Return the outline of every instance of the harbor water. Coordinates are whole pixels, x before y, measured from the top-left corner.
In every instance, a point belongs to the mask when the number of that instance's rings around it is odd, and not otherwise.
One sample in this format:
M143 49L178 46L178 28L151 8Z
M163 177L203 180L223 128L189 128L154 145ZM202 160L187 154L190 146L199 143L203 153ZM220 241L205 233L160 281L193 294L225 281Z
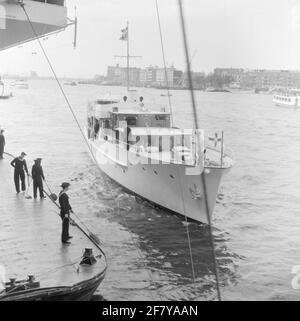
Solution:
M0 126L5 129L7 152L17 155L24 150L27 154L27 163L31 167L35 158L42 157L46 177L53 190L58 193L61 181L69 181L73 184L70 193L72 206L82 220L101 239L109 264L106 277L98 292L107 300L208 300L216 298L215 281L207 227L196 223L186 224L184 218L173 215L135 198L100 172L89 156L83 139L55 81L29 81L29 90L15 90L13 98L0 102ZM218 198L214 215L213 226L220 279L222 300L299 300L300 292L293 285L294 273L300 265L300 204L299 200L300 182L299 156L300 152L300 109L274 107L271 95L259 95L252 93L212 93L196 92L200 124L208 136L224 130L225 145L234 151L236 164L222 182L221 192L225 196ZM87 102L107 94L114 96L124 96L125 88L80 85L63 87L81 124L85 126ZM171 97L175 126L192 129L193 117L188 91L173 91ZM159 96L165 92L154 89L140 89L147 107L154 103L168 103L167 97ZM187 226L191 238L192 260L188 249ZM192 273L192 261L195 269L195 280ZM6 156L4 162L11 160Z

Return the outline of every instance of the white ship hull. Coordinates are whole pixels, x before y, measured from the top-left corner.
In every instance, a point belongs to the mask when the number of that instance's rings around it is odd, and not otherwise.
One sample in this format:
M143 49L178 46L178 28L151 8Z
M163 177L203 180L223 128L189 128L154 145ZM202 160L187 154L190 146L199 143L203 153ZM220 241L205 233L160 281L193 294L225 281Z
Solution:
M222 177L230 168L206 168L202 174L194 175L186 175L186 170L187 166L183 164L151 164L123 165L116 161L108 154L103 151L103 144L97 140L89 140L93 156L101 170L117 183L133 193L161 207L173 212L186 216L191 219L204 223L208 223L201 175L204 175L208 202L209 214L211 218L213 213L220 184Z
M292 107L296 108L300 107L300 96L291 96L275 95L273 99L273 103L277 106L284 107Z
M14 0L6 1L8 0L0 0L0 50L2 50L31 40L35 38L33 31L23 10L18 1ZM50 4L42 2L29 0L24 0L24 7L38 36L43 36L66 27L68 23L67 18L67 8L63 6L59 5Z

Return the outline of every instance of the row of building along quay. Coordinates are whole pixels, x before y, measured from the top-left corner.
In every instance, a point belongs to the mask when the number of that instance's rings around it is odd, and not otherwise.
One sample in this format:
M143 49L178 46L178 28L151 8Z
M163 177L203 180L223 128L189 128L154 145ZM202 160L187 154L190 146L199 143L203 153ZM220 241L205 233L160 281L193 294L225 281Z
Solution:
M211 88L215 88L222 89L227 88L231 89L262 90L271 90L275 88L300 88L300 70L278 70L256 69L230 68L215 68L213 72L209 73L199 72L192 72L193 84L195 89L204 90ZM156 66L150 66L146 68L129 67L129 73L130 83L132 86L141 87L166 88L168 86L172 89L185 89L189 87L187 73L172 66L166 69ZM100 84L105 85L112 85L125 86L127 82L127 68L122 67L118 64L114 66L108 66L106 76L97 76L95 81Z

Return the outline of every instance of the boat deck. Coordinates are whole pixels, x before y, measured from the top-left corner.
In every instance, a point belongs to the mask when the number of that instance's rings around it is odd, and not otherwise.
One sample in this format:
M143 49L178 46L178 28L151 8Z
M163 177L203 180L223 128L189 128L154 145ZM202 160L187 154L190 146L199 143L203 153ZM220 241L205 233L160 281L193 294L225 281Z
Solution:
M100 273L105 272L106 265L103 255L100 259L100 250L75 226L70 226L70 233L73 237L71 245L63 245L61 242L61 219L58 215L59 211L51 201L47 199L43 200L26 199L24 193L17 195L14 188L13 179L13 169L10 165L10 160L7 155L4 160L0 160L0 267L5 267L6 281L10 278L15 278L18 280L24 280L28 278L28 275L34 275L41 288L50 287L72 286L80 282L91 279ZM79 265L85 248L92 248L97 260L97 264L90 266Z

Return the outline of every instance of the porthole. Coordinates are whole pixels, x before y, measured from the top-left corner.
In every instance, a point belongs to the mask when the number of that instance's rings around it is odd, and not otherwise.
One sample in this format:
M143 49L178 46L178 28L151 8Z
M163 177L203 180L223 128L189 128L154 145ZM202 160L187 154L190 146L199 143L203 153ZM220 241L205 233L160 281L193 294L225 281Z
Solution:
M142 167L143 170L146 171L145 167Z
M169 174L170 178L175 179L174 175L170 174L170 176Z
M154 171L155 175L158 175L158 172L156 171Z

